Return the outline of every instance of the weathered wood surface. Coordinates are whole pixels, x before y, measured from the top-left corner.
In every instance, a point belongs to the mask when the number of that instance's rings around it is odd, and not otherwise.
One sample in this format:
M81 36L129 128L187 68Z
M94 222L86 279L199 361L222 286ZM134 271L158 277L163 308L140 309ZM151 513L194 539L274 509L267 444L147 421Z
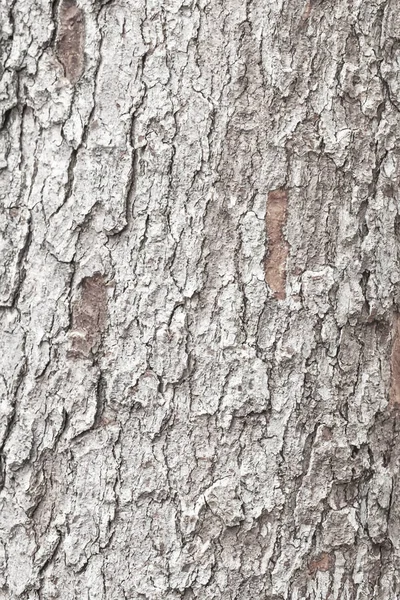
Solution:
M400 5L394 0L268 0L159 1L129 0L2 0L0 7L0 305L0 435L1 453L0 532L0 600L208 600L384 600L400 598L399 566L400 542L399 415L400 389L399 288Z

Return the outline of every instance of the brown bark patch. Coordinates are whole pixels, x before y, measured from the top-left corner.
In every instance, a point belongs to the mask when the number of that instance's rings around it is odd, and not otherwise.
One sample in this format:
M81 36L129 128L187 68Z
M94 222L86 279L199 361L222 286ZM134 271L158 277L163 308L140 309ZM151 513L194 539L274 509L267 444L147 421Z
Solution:
M72 330L70 333L72 339L71 346L71 355L75 357L87 357L97 352L106 321L107 313L107 290L106 283L103 276L99 274L83 279L81 285L81 295L78 301L74 303L72 313Z
M312 7L311 0L307 0L305 4L305 5L301 20L303 22L307 20L310 16Z
M333 555L326 552L323 552L310 561L308 565L309 575L314 576L318 571L323 572L330 571L333 567L335 563L335 559Z
M286 189L278 189L269 192L267 201L266 216L266 228L268 248L265 263L265 279L272 291L275 298L282 300L286 298L286 262L289 251L289 245L284 237L284 228L287 222L288 202L288 197Z
M399 407L400 403L400 316L396 315L394 320L393 333L393 339L391 357L391 375L390 388L389 405Z
M82 74L84 62L84 16L82 11L75 0L62 0L59 12L59 20L57 46L56 47L57 56L64 68L65 75L71 83L76 83Z

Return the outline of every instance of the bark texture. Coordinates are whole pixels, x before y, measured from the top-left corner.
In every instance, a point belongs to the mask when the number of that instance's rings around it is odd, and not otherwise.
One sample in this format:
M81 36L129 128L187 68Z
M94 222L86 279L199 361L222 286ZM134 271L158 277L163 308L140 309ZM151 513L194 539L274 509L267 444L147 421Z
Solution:
M399 310L400 46L399 4L392 0L2 0L0 7L0 254L0 395L0 600L351 600L400 598L400 480L399 476L400 332Z

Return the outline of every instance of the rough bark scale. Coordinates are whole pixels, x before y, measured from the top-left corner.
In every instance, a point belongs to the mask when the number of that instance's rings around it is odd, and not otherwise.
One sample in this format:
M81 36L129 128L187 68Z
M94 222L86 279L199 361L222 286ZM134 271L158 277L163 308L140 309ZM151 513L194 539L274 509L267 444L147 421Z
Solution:
M151 0L60 0L3 0L0 6L1 38L0 144L1 242L1 391L0 600L160 600L221 598L246 600L400 598L399 363L399 250L400 24L396 0L251 0ZM268 218L268 198L284 199L275 224Z

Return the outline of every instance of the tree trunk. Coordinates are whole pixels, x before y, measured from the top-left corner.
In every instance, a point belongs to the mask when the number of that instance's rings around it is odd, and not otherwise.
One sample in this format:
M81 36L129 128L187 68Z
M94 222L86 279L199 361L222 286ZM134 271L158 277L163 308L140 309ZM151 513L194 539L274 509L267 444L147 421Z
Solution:
M400 520L399 437L400 380L399 251L400 24L396 0L327 0L154 0L2 0L0 123L1 261L1 389L0 600L207 600L392 600L400 598Z

